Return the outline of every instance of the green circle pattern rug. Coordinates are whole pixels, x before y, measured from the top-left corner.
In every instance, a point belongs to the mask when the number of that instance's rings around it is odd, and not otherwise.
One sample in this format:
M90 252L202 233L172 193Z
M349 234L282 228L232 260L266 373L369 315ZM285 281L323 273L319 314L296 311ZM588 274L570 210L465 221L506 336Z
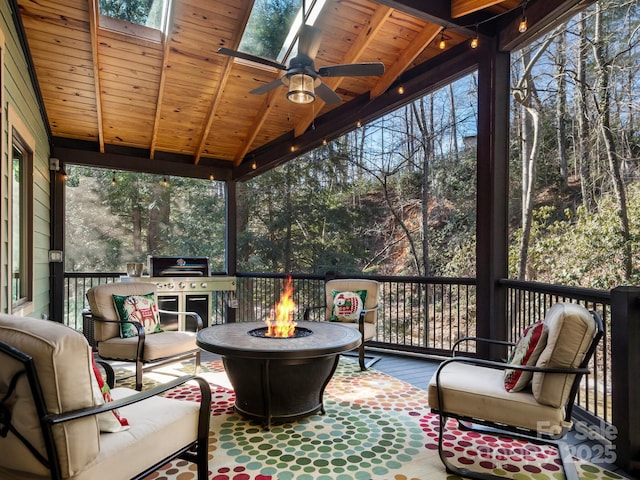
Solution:
M294 422L272 425L269 431L257 422L244 419L233 411L234 394L227 381L221 362L212 362L203 366L200 375L208 380L212 387L212 412L209 449L210 480L413 480L440 479L453 480L459 477L446 474L437 452L438 417L429 412L426 392L399 380L371 369L364 372L350 359L342 358L324 396L326 415L317 414ZM456 430L451 422L446 439L446 448L452 461L469 468L486 471L515 480L563 480L556 450L511 439ZM185 461L173 461L146 478L162 480L190 480L196 478L195 466ZM624 477L579 460L578 471L582 479L620 479ZM198 387L187 385L169 392L169 397L187 400L200 400Z

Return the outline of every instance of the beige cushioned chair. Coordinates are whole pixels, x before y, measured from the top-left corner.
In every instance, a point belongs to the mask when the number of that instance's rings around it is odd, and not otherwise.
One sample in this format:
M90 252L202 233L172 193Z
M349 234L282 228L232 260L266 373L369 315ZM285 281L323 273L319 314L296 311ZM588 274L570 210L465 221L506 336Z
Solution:
M311 311L315 309L325 309L324 320L329 321L331 318L333 310L334 292L356 292L362 290L367 291L364 307L360 314L358 319L350 322L345 322L342 324L359 329L362 336L362 342L359 347L358 352L358 356L360 368L364 370L376 361L365 362L365 342L372 339L376 336L377 322L377 314L380 307L379 302L379 282L367 279L333 279L325 282L325 304L321 306L313 306L305 308L303 320L311 320Z
M454 356L441 364L429 383L428 390L429 403L432 411L440 415L439 452L447 471L460 476L485 479L502 477L484 474L455 466L448 461L444 451L443 440L447 417L458 419L460 428L471 429L477 424L497 428L501 435L517 437L538 443L549 443L559 448L567 478L577 478L576 468L568 466L570 455L562 445L554 441L563 437L572 427L572 409L582 375L589 373L588 364L603 333L602 319L594 312L590 312L580 305L569 303L557 303L548 310L543 322L547 333L546 344L534 366L515 366L507 363L460 356ZM508 369L534 372L530 386L521 391L507 392L504 371ZM464 338L455 343L453 355L460 344L468 341L496 343L506 343L476 338Z
M141 282L117 282L95 286L87 291L89 310L82 313L86 320L93 322L93 333L99 356L104 359L136 362L136 390L142 390L142 375L144 370L149 370L167 363L189 358L195 358L195 373L197 373L200 363L200 350L196 343L195 332L177 331L166 331L146 335L141 324L132 321L138 332L138 337L120 338L120 323L112 295L144 295L152 292L156 295L156 288L153 284ZM196 321L198 331L203 327L202 320L196 312L167 312L173 314L178 313L192 316Z
M191 375L172 380L165 385L140 393L128 388L114 388L111 393L115 401L106 404L96 399L90 347L82 334L70 328L51 321L0 314L0 449L0 477L4 480L57 479L89 480L142 478L170 460L179 457L197 463L198 479L206 480L208 472L208 443L211 393L207 381ZM201 403L165 398L157 395L190 380L198 381L202 398ZM121 415L128 420L130 428L116 433L102 433L96 415L117 407ZM107 378L113 379L113 372L108 372Z

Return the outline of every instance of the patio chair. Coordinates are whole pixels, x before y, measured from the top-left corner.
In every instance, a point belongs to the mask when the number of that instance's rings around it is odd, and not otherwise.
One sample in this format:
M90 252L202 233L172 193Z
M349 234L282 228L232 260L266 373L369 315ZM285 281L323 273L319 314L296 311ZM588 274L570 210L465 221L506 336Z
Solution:
M429 402L432 412L439 414L440 422L438 445L439 455L448 472L464 477L484 479L498 479L503 477L455 465L448 458L443 438L452 433L446 431L447 418L457 419L459 429L484 431L485 426L494 434L523 439L536 444L549 444L557 447L566 479L577 479L578 475L567 447L561 440L572 427L572 410L582 377L589 372L588 365L603 334L603 325L600 316L579 305L570 303L557 303L548 310L543 320L526 329L517 344L470 337L461 339L454 344L452 354L457 355L459 346L468 342L487 342L499 345L516 345L509 362L500 362L456 355L442 362L430 381L428 389Z
M102 373L93 361L93 353L84 336L75 330L53 321L0 314L0 452L0 477L4 480L44 479L97 480L143 478L176 457L195 463L198 480L208 479L208 443L211 401L210 386L204 379L190 375L174 379L158 387L139 393L132 389L119 387L109 390L103 383ZM200 401L172 399L159 395L189 381L198 382ZM103 364L108 384L113 387L114 373L107 364Z
M320 306L311 306L304 309L303 320L310 320L312 309L325 309L325 321L338 321L359 330L362 336L362 342L358 349L358 359L361 370L365 370L375 363L379 358L365 355L365 342L374 338L376 334L377 316L379 306L379 284L376 280L362 279L333 279L325 282L325 304ZM370 359L365 362L365 358Z
M135 375L136 389L141 391L143 382L143 372L170 363L186 359L195 358L195 373L197 373L200 365L200 350L196 343L195 332L177 331L162 331L158 318L155 325L143 325L138 317L123 318L122 308L117 308L115 300L119 299L124 303L126 298L146 298L152 301L151 308L155 310L156 300L156 288L153 284L141 282L118 282L95 286L86 292L89 308L83 312L85 323L92 322L94 338L99 356L103 359L130 362L135 362ZM167 312L156 309L157 313L181 314L193 317L196 323L196 332L203 328L202 318L196 312ZM129 333L123 334L123 328L129 328Z

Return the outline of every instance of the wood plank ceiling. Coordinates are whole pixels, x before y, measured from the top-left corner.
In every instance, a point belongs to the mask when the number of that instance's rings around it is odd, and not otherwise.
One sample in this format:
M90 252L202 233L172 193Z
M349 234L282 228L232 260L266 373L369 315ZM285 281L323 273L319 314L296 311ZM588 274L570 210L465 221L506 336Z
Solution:
M365 94L375 98L394 86L403 73L443 53L436 45L443 34L447 44L445 51L471 39L478 24L481 31L502 14L519 16L521 0L434 0L427 2L415 0L328 0L316 24L324 32L315 68L334 64L377 61L384 63L386 70L381 77L329 78L324 81L343 98L343 105L330 106L318 99L311 105L296 105L286 100L286 87L281 87L265 95L250 95L249 91L283 74L279 70L217 54L218 47L237 49L252 7L252 0L173 0L171 21L166 38L158 31L101 16L97 10L97 0L16 0L42 96L53 144L80 145L102 152L112 152L123 146L152 162L159 158L232 169L251 159L251 152L263 150L283 135L300 136L312 126L314 120L335 108L342 108Z

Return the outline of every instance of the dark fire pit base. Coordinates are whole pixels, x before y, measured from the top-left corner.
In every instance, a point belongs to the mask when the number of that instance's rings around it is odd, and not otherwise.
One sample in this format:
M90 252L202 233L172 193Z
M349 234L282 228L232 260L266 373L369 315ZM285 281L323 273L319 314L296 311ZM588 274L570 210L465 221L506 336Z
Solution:
M287 422L319 412L324 413L323 396L326 387L336 369L340 354L357 348L361 342L361 335L358 330L333 322L298 322L298 328L311 331L310 335L294 338L269 338L252 336L249 332L264 325L256 323L234 323L214 326L198 331L197 343L201 348L221 355L225 369L236 396L235 408L238 413L248 418L259 420L269 428L272 422Z
M230 357L222 357L225 369L236 394L235 410L245 417L262 421L267 425L295 420L319 412L324 414L323 397L324 391L335 371L339 357L333 356L291 360L276 360Z

